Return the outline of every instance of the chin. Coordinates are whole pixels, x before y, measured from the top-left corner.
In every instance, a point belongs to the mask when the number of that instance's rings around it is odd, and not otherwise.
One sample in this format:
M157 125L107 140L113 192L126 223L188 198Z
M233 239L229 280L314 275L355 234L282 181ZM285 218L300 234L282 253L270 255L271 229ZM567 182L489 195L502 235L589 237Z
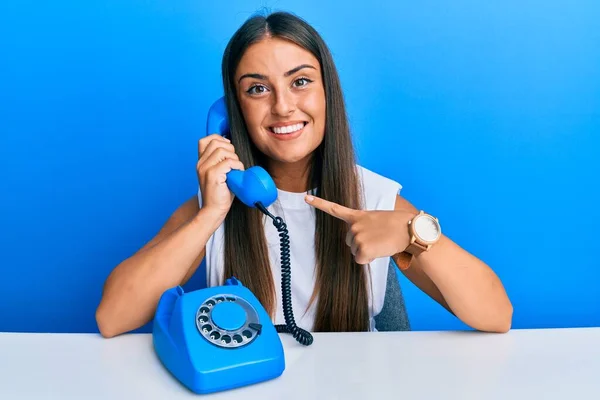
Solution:
M281 163L289 164L293 164L305 161L311 157L312 153L302 152L290 154L289 152L285 154L276 154L268 155L269 157Z

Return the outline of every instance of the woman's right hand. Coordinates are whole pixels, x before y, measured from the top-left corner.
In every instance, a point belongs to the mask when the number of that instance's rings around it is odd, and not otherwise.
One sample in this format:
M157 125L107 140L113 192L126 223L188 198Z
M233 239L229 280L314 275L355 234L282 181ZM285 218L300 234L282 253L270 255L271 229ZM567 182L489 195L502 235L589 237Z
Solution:
M223 219L232 205L234 196L226 185L226 174L233 169L238 170L244 170L244 166L239 159L232 144L229 140L217 134L213 134L199 140L198 151L197 173L201 191L202 199L202 208L214 210Z

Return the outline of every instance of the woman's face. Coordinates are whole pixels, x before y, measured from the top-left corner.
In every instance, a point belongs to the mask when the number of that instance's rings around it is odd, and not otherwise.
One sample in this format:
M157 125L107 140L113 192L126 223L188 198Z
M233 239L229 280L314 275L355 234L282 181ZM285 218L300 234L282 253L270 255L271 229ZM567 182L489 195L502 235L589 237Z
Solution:
M275 38L268 38L249 47L243 56L236 71L237 94L251 139L260 151L272 159L282 163L293 163L307 159L323 140L325 126L326 110L325 97L319 62L310 52L288 41Z

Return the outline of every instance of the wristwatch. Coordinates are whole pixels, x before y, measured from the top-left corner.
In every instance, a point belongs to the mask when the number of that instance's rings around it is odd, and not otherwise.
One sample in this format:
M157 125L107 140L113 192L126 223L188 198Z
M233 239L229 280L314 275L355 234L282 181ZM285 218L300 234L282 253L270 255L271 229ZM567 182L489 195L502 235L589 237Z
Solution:
M405 251L410 254L416 257L425 251L427 251L441 238L441 227L437 218L421 210L408 224L410 243Z

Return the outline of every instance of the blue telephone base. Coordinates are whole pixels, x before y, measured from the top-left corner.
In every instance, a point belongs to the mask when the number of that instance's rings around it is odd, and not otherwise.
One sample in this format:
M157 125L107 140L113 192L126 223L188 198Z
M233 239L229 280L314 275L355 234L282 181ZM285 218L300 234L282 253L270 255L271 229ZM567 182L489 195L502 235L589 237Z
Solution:
M203 289L187 293L179 286L165 291L161 297L155 315L153 329L153 346L163 365L173 376L194 393L205 394L246 386L279 377L286 368L282 343L268 315L253 293L232 277L222 286Z

